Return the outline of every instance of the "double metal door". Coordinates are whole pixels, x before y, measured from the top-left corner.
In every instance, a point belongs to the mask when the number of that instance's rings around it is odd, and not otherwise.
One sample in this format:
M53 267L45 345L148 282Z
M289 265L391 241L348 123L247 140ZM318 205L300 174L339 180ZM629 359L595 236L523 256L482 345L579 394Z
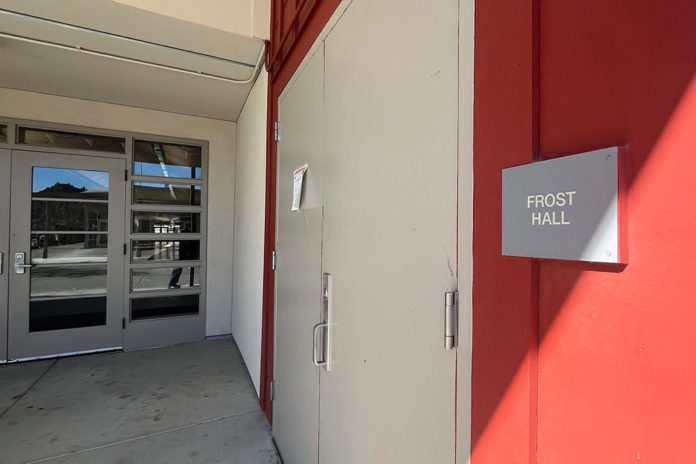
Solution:
M445 295L457 288L457 104L457 64L451 57L457 54L456 1L436 6L413 0L398 5L404 13L394 43L385 37L379 24L393 23L393 2L355 1L279 100L280 139L278 147L277 245L273 435L286 464L341 464L395 462L405 464L454 463L456 441L456 376L457 350L445 348ZM448 26L446 40L412 35L424 19ZM420 61L417 69L408 68L413 62L379 50L388 41L387 51L403 46L404 37L414 37L411 48ZM291 211L294 170L308 163L298 211ZM447 85L421 69L436 69ZM399 70L398 79L380 74L384 70Z
M123 341L123 288L124 256L125 160L118 159L13 150L0 152L0 250L3 254L2 290L5 294L0 300L0 312L7 314L7 326L0 336L6 349L3 359L13 360L122 347Z

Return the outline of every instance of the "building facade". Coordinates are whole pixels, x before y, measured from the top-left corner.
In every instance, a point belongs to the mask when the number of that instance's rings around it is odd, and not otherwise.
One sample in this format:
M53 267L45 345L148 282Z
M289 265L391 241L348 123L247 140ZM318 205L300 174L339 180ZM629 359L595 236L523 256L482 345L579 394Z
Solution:
M458 463L692 462L696 455L691 439L696 401L691 393L693 337L690 297L694 186L694 70L696 7L686 0L660 4L618 1L468 0L327 0L167 2L64 2L63 6L0 0L0 44L7 64L0 72L0 247L3 257L0 286L0 358L6 362L109 349L137 349L231 335L237 340L285 463L453 462ZM619 260L548 259L541 253L513 257L503 247L504 170L613 147L622 155L616 180ZM574 218L548 221L560 241L568 239ZM564 193L580 190L580 173L571 171ZM604 231L591 225L586 230L593 240ZM542 222L531 233L546 237Z

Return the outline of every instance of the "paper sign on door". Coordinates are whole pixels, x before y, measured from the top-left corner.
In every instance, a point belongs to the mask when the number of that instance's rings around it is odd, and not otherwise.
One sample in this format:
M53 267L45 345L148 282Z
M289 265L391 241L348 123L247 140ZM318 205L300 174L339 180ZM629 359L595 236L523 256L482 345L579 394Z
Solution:
M295 170L293 174L294 176L293 195L291 211L299 211L300 207L300 203L302 191L304 175L308 168L308 164L306 164L301 167Z

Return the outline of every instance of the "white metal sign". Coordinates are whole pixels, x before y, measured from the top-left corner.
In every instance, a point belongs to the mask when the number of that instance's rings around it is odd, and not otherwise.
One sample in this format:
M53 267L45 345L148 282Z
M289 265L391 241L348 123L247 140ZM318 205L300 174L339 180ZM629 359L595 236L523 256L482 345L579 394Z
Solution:
M621 148L613 147L510 168L502 170L502 255L612 263L627 263L627 256L624 230L626 217L622 162L624 154Z

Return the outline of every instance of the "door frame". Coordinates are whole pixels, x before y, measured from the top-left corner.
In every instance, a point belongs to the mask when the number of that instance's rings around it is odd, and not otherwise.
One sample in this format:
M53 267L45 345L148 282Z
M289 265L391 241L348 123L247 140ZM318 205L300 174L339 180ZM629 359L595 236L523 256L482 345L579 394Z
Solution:
M89 157L15 149L11 151L12 167L12 193L10 219L10 253L23 252L30 256L31 246L19 246L28 239L25 235L12 239L15 230L31 236L31 227L26 227L31 221L31 190L23 189L27 195L19 195L20 187L32 186L31 173L28 179L17 171L23 167L29 167L30 171L37 166L61 169L74 169L109 172L109 212L107 276L107 317L105 325L32 333L28 329L28 320L23 320L29 311L30 283L23 280L31 278L31 269L24 279L10 271L11 267L8 262L8 275L13 291L8 292L10 307L22 308L15 313L8 311L7 339L7 356L15 361L123 348L123 335L120 322L123 316L122 280L125 259L120 250L123 241L125 213L125 182L120 175L125 166L125 160L93 156ZM83 349L77 341L71 340L76 334L81 341L85 338L93 342ZM44 352L38 347L45 344L62 347ZM98 340L114 340L102 346L95 346Z
M274 319L275 301L275 285L274 272L272 264L276 241L276 198L277 154L275 136L275 123L278 119L278 109L281 96L299 74L298 70L302 69L310 59L353 0L326 0L319 2L303 2L298 5L301 10L306 7L306 17L294 33L289 36L292 43L287 43L291 50L278 61L269 72L267 107L266 177L265 200L264 257L261 350L261 358L259 402L268 419L272 423L273 410L270 383L273 379L274 361L274 345L275 323ZM281 13L276 6L276 0L272 0L271 15L271 25L276 25ZM280 40L271 42L270 53L275 53ZM275 28L272 32L274 38L281 39Z
M353 0L330 0L301 3L299 9L307 6L308 11L298 15L288 24L280 19L289 17L279 1L273 0L271 11L271 41L270 55L278 59L270 67L267 106L267 135L263 301L262 344L260 392L260 405L272 423L272 406L270 394L270 383L273 379L275 285L272 265L275 246L276 184L276 150L274 124L278 117L278 99L317 42L321 42ZM474 0L459 0L460 41L459 45L460 79L459 117L458 230L459 345L457 360L457 463L467 462L471 455L472 411L473 263L473 221L474 93ZM293 34L287 34L287 40L283 40L284 30L294 29ZM283 53L275 54L280 48Z
M171 334L178 334L174 343L187 343L205 340L206 320L207 246L208 216L208 142L141 134L132 134L127 152L128 168L129 172L126 193L125 242L128 248L124 273L124 315L125 319L124 350L134 350L168 345L172 343ZM180 240L191 239L200 241L200 254L198 260L181 261L179 266L174 262L137 263L132 260L132 240L155 240L154 234L133 233L131 226L134 211L169 212L186 212L200 214L200 233L176 234ZM202 154L201 178L197 179L140 176L133 174L133 143L135 139L157 142L200 146ZM198 267L200 286L196 289L132 291L131 286L131 272L136 269L161 268L165 267ZM201 189L199 206L133 204L132 198L133 190L132 186L136 182L162 183L171 178L171 183L197 186ZM168 316L131 320L131 302L135 299L153 297L199 295L199 314Z
M126 212L124 216L126 240L131 238L129 223L133 208L131 204L131 181L135 180L161 182L163 178L137 177L132 176L133 166L133 146L136 139L156 142L178 144L201 147L202 155L201 179L185 179L175 178L174 184L195 184L201 186L201 259L192 265L200 266L200 286L195 292L199 294L199 313L195 316L164 317L157 319L137 321L137 328L131 326L126 313L130 305L130 262L126 259L126 269L123 274L124 284L124 313L126 324L123 348L127 350L204 340L207 320L206 304L207 296L207 248L209 144L207 140L117 130L8 117L0 115L0 125L7 126L7 142L0 141L0 149L17 150L79 156L92 156L126 160L127 194L125 204ZM17 133L19 127L82 133L89 135L120 137L124 140L124 149L122 153L116 153L84 149L45 147L18 143ZM7 318L0 313L0 330L4 328L5 338L7 333ZM141 340L148 337L150 342L145 344L137 343L127 344L128 340ZM2 251L2 236L0 232L0 251ZM132 327L134 333L129 338L129 332ZM136 205L136 209L154 209L146 207L141 208ZM4 337L0 336L0 345ZM146 296L144 292L139 296ZM0 275L1 284L3 275ZM0 359L0 363L6 362Z
M323 47L319 48L297 73L298 80L294 78L280 97L279 108L285 118L286 137L277 148L279 156L278 163L285 171L277 170L276 183L283 188L276 191L276 272L284 272L282 280L280 275L274 279L274 320L285 321L286 326L275 326L273 346L281 348L273 355L276 364L282 355L287 364L274 365L274 375L286 375L277 379L273 407L275 420L272 426L273 440L281 457L299 462L309 461L311 453L317 453L319 444L319 415L320 371L306 347L311 345L312 327L322 321L321 291L323 226L323 87L314 85L319 75L324 82L324 62ZM292 189L292 171L303 164L309 165L303 181L300 211L290 211L290 200ZM297 102L302 103L303 112L310 105L313 115L320 114L319 121L312 117L296 119ZM278 288L292 294L291 302L279 308ZM295 237L299 223L302 239L289 243L280 226L287 227L291 237ZM292 426L299 420L304 424L304 431ZM301 135L293 134L290 126L301 129ZM323 348L327 342L325 338L320 344ZM314 454L314 461L318 460L318 454ZM300 394L288 394L299 390ZM298 79L304 75L304 82ZM279 240L286 240L284 245Z
M11 195L10 183L11 161L11 153L9 149L0 148L0 199L7 199L7 201L0 201L0 252L2 255L2 263L0 263L0 364L7 362L8 334L8 315L9 293L10 254L9 241L9 218Z

